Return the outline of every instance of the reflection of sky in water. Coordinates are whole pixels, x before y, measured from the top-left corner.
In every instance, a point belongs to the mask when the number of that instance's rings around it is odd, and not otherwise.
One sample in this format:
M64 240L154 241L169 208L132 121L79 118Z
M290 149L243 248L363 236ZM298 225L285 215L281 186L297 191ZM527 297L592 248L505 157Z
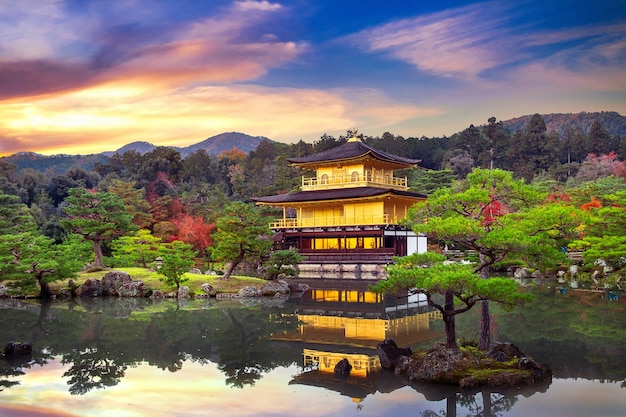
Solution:
M126 370L126 375L117 386L73 396L69 394L67 380L60 377L67 368L55 360L43 367L36 366L17 379L21 384L0 391L0 416L5 417L74 416L97 417L126 417L149 416L153 417L188 416L297 416L302 417L335 416L418 416L427 409L445 415L446 401L429 402L419 393L407 386L387 394L377 393L370 395L358 405L348 397L326 389L302 385L289 385L289 381L300 371L300 367L278 368L268 373L252 387L232 388L225 384L223 375L213 363L202 365L186 361L181 370L174 373L144 364ZM624 415L626 408L626 389L620 388L619 383L600 383L596 381L554 379L546 393L537 393L529 397L519 396L512 409L501 414L508 417L597 416L615 417ZM457 415L467 416L469 411L458 406Z

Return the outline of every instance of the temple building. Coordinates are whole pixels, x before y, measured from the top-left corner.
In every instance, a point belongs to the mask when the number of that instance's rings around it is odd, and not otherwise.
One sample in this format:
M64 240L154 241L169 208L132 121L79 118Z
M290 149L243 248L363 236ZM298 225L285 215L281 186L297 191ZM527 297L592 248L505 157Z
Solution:
M296 248L306 259L300 266L300 278L338 278L379 279L384 278L384 266L389 264L394 256L405 256L413 253L426 251L426 237L417 235L399 222L408 214L409 206L426 199L425 195L409 191L407 179L394 177L394 171L416 166L419 161L390 154L373 148L364 143L354 134L344 145L312 155L288 160L292 165L315 172L315 177L303 177L300 191L286 194L252 198L258 204L282 208L282 217L269 225L274 232L274 244L276 249Z

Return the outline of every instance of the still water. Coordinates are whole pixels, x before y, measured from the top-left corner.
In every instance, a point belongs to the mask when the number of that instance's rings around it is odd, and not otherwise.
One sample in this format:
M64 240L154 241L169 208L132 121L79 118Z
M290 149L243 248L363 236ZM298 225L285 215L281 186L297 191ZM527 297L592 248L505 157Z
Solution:
M508 313L493 307L493 339L512 342L537 360L548 363L555 374L552 380L536 386L465 391L439 385L411 384L380 368L375 352L376 343L389 336L402 346L423 347L443 338L443 324L438 315L421 306L339 283L305 292L304 296L287 300L219 301L215 300L163 301L128 299L90 299L46 304L0 299L0 346L10 341L29 342L33 347L32 357L9 361L0 357L0 417L47 416L257 416L423 416L626 416L626 301L607 299L603 293L570 290L565 295L547 286L537 290L535 302ZM472 340L478 329L478 308L458 318L458 337ZM334 363L345 357L354 367L347 380L333 376Z

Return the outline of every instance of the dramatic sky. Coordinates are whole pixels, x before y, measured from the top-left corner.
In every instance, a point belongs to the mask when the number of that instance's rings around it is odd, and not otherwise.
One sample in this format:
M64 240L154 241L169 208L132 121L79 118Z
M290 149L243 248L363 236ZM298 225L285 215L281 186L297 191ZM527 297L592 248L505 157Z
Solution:
M432 0L241 0L0 0L0 156L19 152L87 154L116 149L132 141L147 141L157 145L187 146L223 132L236 131L289 143L302 139L312 143L325 133L338 136L354 128L367 135L379 136L386 132L409 137L449 135L494 116L499 120L535 113L570 113L614 110L626 116L626 6L623 0L436 1Z

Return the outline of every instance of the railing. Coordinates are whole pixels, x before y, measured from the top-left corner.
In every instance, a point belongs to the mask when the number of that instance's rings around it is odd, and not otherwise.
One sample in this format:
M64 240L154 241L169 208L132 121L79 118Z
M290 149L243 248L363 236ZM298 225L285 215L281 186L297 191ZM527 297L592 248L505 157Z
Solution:
M299 228L331 227L354 226L380 225L399 224L400 217L387 214L381 215L359 216L341 216L317 218L295 218L279 219L269 224L270 229Z
M408 189L407 181L406 177L402 178L389 176L351 175L343 176L321 177L302 177L302 190L307 191L315 189L323 189L342 188L364 186L381 186L399 189Z
M362 250L358 251L352 250L303 250L299 253L306 258L302 263L373 263L384 264L391 263L392 259L395 254L393 249L387 248L380 248L378 249Z

